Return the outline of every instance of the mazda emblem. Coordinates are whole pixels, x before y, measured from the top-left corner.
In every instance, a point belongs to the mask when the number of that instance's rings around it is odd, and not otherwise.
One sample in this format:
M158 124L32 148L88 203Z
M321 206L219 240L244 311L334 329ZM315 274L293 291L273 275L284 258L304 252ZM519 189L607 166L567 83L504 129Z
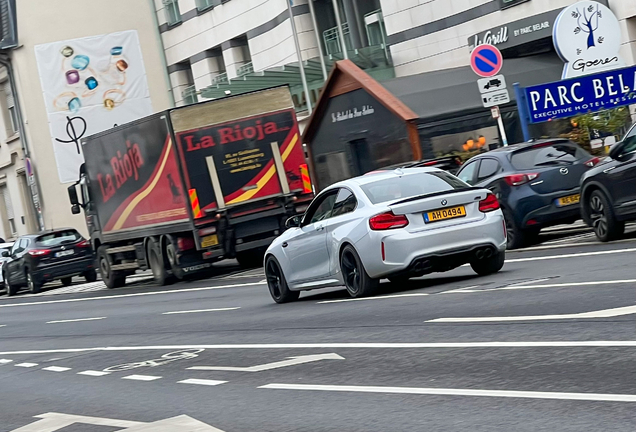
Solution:
M445 199L441 201L441 205L446 206L447 204L447 200Z
M570 172L569 171L567 168L563 167L564 168L560 168L560 170L559 170L562 175L566 175Z

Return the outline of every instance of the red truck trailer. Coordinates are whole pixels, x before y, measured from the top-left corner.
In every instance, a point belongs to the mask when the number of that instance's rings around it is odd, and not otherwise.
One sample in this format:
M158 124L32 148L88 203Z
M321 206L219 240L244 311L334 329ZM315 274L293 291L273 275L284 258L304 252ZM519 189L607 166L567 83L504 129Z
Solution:
M259 265L265 248L283 231L287 218L303 213L313 196L292 100L288 87L278 87L165 111L84 139L82 145L85 161L80 170L79 181L68 189L73 214L79 214L83 208L92 244L97 253L98 266L103 280L110 289L125 285L125 278L139 270L151 269L158 285L207 269L217 260L235 257L242 266ZM78 197L77 184L82 191Z

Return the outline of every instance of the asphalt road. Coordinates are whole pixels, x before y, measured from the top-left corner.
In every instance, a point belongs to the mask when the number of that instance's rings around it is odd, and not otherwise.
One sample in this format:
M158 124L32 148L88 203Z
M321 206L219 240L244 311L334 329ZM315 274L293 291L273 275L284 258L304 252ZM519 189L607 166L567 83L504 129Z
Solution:
M547 243L520 251L508 252L505 268L498 275L478 277L466 266L444 274L430 275L401 286L383 283L377 297L352 302L342 289L304 293L296 304L275 305L269 296L261 269L243 272L226 265L213 278L159 288L141 280L123 289L0 298L0 431L24 432L131 431L424 431L633 431L636 423L636 234L616 243L599 244L575 228L567 235L546 234Z

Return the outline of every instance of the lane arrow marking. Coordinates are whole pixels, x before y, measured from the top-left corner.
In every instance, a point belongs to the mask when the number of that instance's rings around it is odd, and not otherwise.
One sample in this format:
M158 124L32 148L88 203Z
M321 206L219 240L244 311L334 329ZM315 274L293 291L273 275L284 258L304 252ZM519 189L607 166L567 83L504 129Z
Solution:
M335 353L327 353L325 354L309 355L294 357L290 357L286 360L270 363L248 367L228 367L206 366L195 366L187 368L191 370L222 371L253 372L257 372L302 364L324 360L343 360L345 358Z

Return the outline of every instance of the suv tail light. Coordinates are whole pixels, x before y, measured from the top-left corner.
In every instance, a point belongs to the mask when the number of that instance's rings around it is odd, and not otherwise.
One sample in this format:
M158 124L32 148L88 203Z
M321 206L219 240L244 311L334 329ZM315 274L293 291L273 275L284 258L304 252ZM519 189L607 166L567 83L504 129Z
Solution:
M539 176L539 173L528 173L524 174L515 174L509 175L504 177L504 179L508 185L513 186L519 186L529 182L535 179Z
M479 211L485 213L499 209L500 207L498 200L494 194L488 193L485 199L484 199L479 202Z
M90 241L86 240L83 240L76 245L76 246L82 248L86 248L91 247Z
M593 158L586 162L585 165L589 167L593 167L597 165L600 161L601 160L597 157L593 157Z
M396 215L391 211L372 217L369 221L370 228L373 230L385 230L401 228L406 227L409 223L407 217L404 215Z
M50 254L51 251L48 249L34 249L27 252L32 256L36 257L43 256Z

